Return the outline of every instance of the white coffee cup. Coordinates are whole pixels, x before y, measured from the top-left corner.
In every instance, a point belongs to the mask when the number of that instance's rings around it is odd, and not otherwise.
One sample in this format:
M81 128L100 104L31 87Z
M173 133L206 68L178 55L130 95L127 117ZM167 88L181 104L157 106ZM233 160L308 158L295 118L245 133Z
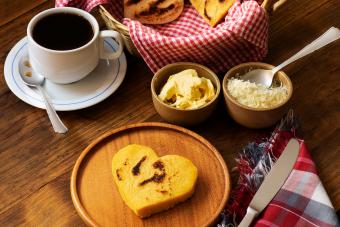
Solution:
M65 84L77 81L87 76L98 64L100 59L116 59L121 55L123 48L123 43L120 35L118 32L110 30L99 31L99 25L95 18L90 14L80 9L68 7L63 7L61 8L54 8L43 11L32 18L27 27L28 47L28 51L30 62L34 70L46 78L55 83ZM54 50L46 48L37 43L33 38L33 31L34 27L39 20L49 15L57 13L65 13L78 15L86 19L91 24L93 31L93 38L87 43L79 48L68 50ZM104 38L108 38L106 37L113 38L118 44L118 49L114 52L107 52L104 47Z

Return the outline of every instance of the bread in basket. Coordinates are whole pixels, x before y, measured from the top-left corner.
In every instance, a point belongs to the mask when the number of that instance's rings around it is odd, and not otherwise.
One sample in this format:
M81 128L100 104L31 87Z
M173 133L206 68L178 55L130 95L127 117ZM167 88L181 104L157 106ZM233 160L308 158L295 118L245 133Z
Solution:
M230 9L224 20L214 28L211 28L191 5L187 2L181 15L178 19L167 24L161 25L143 25L137 21L122 18L123 12L123 0L81 0L75 1L57 0L56 6L70 6L79 7L89 11L94 7L99 5L101 15L110 29L117 30L122 35L125 45L130 53L137 56L142 56L144 60L153 72L170 63L182 61L188 61L202 64L210 68L215 72L225 72L230 68L239 63L250 61L259 61L267 54L268 22L269 18L267 12L276 8L282 1L277 2L274 7L275 0L268 0L263 2L261 6L254 0L237 0Z

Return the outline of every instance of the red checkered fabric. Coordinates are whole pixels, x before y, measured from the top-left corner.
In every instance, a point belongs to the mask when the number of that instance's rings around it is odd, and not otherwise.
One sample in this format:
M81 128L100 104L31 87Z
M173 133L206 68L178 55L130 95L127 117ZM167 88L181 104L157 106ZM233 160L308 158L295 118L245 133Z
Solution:
M243 1L237 0L228 12L224 21L212 29L190 4L187 2L180 17L174 21L163 25L143 25L137 21L134 21L126 18L122 18L123 12L123 0L56 0L56 6L69 6L81 8L87 11L102 3L111 13L116 18L122 21L128 28L133 42L143 58L153 72L167 64L182 61L187 61L199 63L207 66L217 73L226 71L233 66L243 62L260 60L267 54L268 24L268 16L265 10L254 0Z
M316 226L329 227L338 227L340 224L334 209L318 175L315 164L306 146L301 134L298 120L294 115L291 110L274 131L269 138L264 138L248 144L243 148L236 160L239 174L239 179L237 185L233 187L230 198L218 227L233 227L238 225L245 216L247 208L264 179L266 175L283 152L290 152L284 149L291 138L297 138L300 144L299 154L292 170L285 182L275 196L267 206L252 223L254 227L265 227L269 226L274 227L282 226L287 227L293 226L302 227Z
M315 165L305 145L304 141L301 141L300 152L296 163L285 183L265 210L258 218L255 222L254 226L258 227L275 226L296 226L305 227L314 226L333 227L340 226L333 207L325 190L317 174Z

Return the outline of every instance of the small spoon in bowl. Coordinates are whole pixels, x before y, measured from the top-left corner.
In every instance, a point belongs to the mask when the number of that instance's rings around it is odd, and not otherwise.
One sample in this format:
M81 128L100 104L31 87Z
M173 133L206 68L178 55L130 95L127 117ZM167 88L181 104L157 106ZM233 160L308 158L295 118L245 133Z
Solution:
M51 123L55 132L60 133L65 133L68 131L67 127L63 124L56 112L56 111L53 106L50 102L48 97L45 92L42 86L45 80L45 78L41 75L36 72L31 68L30 63L28 57L22 57L19 64L19 72L21 76L22 81L27 85L32 87L36 87L38 89L42 96L45 104L47 113Z
M287 60L274 68L270 70L258 69L253 70L249 72L242 76L241 77L242 80L252 82L254 83L263 85L269 88L272 84L274 76L279 70L291 63L307 55L336 40L340 38L340 31L338 28L332 27L331 28L318 38Z

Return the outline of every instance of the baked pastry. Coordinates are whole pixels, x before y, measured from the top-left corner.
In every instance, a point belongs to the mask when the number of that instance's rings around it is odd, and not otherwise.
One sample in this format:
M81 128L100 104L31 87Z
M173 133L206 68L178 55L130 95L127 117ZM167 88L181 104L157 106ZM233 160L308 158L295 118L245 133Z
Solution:
M184 7L184 0L124 0L124 17L139 21L144 24L164 24L172 21L179 17Z
M223 19L234 2L236 0L190 0L191 3L199 13L207 22L210 26L214 27L215 26Z
M193 194L198 174L197 169L191 161L181 156L175 155L168 155L159 157L150 147L134 144L121 148L114 156L112 160L112 174L121 196L125 203L140 217L147 217L153 214L173 207L174 205L187 199Z

